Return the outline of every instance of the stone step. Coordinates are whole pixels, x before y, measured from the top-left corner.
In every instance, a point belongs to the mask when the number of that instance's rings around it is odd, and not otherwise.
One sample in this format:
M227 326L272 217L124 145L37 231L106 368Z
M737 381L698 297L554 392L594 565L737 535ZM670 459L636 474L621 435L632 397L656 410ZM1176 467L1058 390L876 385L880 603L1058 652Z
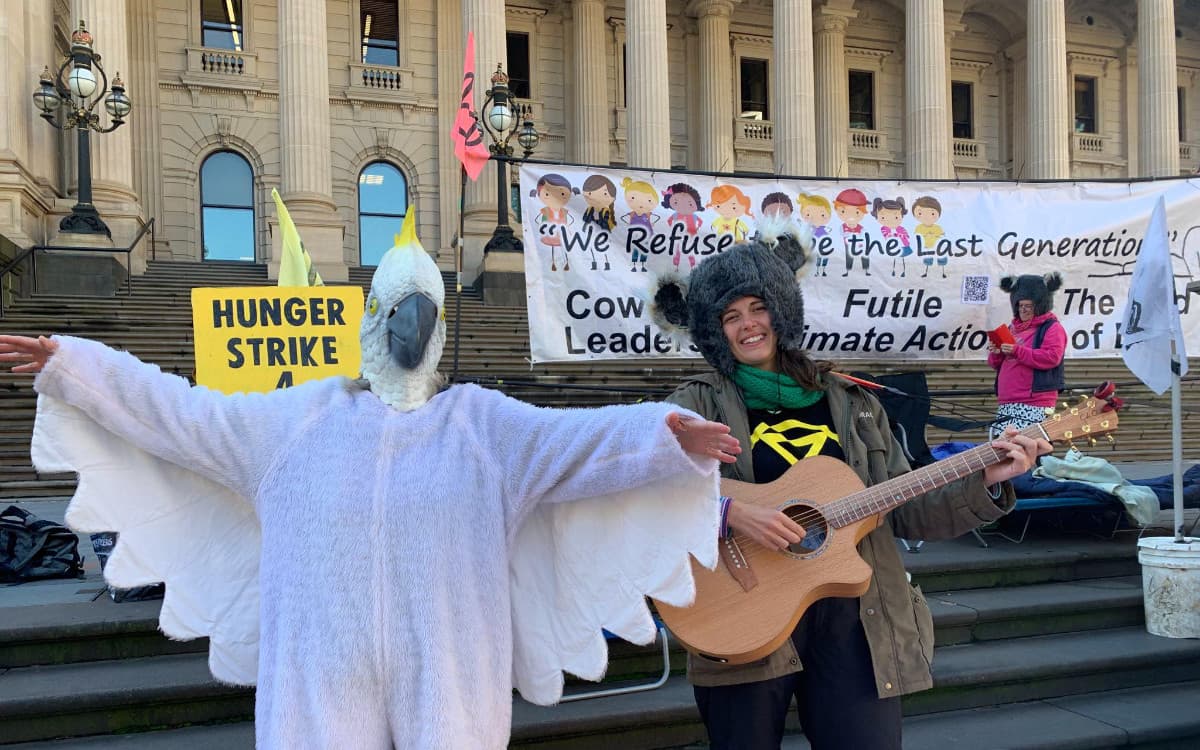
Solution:
M1175 748L1180 749L1200 747L1200 714L1195 710L1200 698L1200 682L1183 682L1171 684L1091 693L1060 698L914 716L904 719L904 746L926 750L958 750L966 746L974 750L1112 750L1118 748ZM780 750L811 750L804 736L794 734L785 739Z
M24 497L58 497L68 493L74 493L77 483L74 478L50 479L24 480L7 482L0 489L0 498L7 502Z
M1144 621L1140 575L993 589L945 592L929 595L939 647L982 641L1139 625ZM158 601L114 604L108 597L101 597L95 601L5 608L0 623L0 669L107 659L115 659L206 650L205 640L177 643L161 636L157 631ZM610 641L609 679L621 680L661 670L660 646L639 647L620 641ZM684 669L684 650L672 640L671 662L675 672Z
M1109 690L1188 681L1200 676L1200 641L1155 637L1139 627L1017 638L937 648L934 656L935 688L906 698L905 711L914 714L982 707L1034 699L1051 698Z
M998 539L985 549L969 534L952 540L924 544L919 553L902 553L904 565L929 598L940 600L943 592L961 592L976 589L994 589L999 597L1002 587L1082 581L1140 575L1135 539L1126 533L1107 539L1083 535L1065 538L1062 534L1034 529L1022 545ZM944 598L954 603L954 594ZM998 599L997 603L1006 603L1006 599Z
M253 716L253 690L222 685L210 676L204 654L184 654L146 658L12 669L0 674L0 740L8 743L115 732L218 721L247 719Z
M1195 748L1200 741L1200 717L1194 709L1200 697L1200 683L1195 681L1074 695L1069 697L911 716L904 718L905 746L927 750L959 750L966 745L975 750L1106 750L1118 748ZM539 708L515 702L511 747L550 750L700 750L708 747L687 684L677 678L659 690ZM254 726L249 721L158 731L51 740L11 745L12 750L207 750L218 747L227 750L254 750ZM809 744L795 726L788 731L780 750L809 750Z

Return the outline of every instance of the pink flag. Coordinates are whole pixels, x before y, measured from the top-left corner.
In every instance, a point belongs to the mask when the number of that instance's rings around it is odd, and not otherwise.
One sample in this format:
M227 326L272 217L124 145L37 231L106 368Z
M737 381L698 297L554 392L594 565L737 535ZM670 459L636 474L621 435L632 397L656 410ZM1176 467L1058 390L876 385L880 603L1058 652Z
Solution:
M475 47L473 32L468 32L462 84L462 97L460 107L453 125L452 138L455 145L455 153L472 181L476 180L489 158L489 152L484 143L484 135L473 113L473 102L475 79L474 63Z

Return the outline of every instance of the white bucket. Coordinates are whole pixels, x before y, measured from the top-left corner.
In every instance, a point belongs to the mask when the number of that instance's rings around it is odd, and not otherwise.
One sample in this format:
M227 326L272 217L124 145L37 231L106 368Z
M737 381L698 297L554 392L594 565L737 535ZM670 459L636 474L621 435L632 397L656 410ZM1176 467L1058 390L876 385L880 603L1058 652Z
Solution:
M1173 537L1153 537L1138 540L1139 560L1142 567L1146 631L1154 635L1175 638L1200 638L1200 539L1189 538L1177 543Z

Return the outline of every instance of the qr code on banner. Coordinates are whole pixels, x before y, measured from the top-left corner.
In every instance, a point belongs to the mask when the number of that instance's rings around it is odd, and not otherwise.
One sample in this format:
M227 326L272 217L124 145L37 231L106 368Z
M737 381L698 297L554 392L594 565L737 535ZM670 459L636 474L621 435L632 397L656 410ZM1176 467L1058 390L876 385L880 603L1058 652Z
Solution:
M987 305L990 299L990 277L986 276L978 276L966 275L963 280L961 296L961 302L965 304L972 304Z

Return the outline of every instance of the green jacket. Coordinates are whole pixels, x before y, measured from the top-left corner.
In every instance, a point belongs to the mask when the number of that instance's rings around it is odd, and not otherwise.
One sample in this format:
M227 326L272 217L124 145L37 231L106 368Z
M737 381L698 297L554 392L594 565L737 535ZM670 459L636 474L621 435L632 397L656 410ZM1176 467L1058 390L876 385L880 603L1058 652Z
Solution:
M891 511L887 522L863 538L857 550L874 571L869 590L860 598L860 615L870 647L879 697L892 697L932 688L930 667L934 643L932 616L920 588L910 584L894 537L931 540L954 538L1008 513L1016 501L1010 484L1004 483L1000 500L993 500L985 490L982 470L922 496ZM868 487L911 470L879 401L863 388L835 376L826 376L830 412L846 461ZM688 379L667 399L708 419L727 424L744 448L735 463L722 465L723 477L754 483L747 414L739 387L717 372ZM688 676L694 685L711 686L747 683L790 674L803 668L790 638L767 658L744 665L722 665L688 655Z

